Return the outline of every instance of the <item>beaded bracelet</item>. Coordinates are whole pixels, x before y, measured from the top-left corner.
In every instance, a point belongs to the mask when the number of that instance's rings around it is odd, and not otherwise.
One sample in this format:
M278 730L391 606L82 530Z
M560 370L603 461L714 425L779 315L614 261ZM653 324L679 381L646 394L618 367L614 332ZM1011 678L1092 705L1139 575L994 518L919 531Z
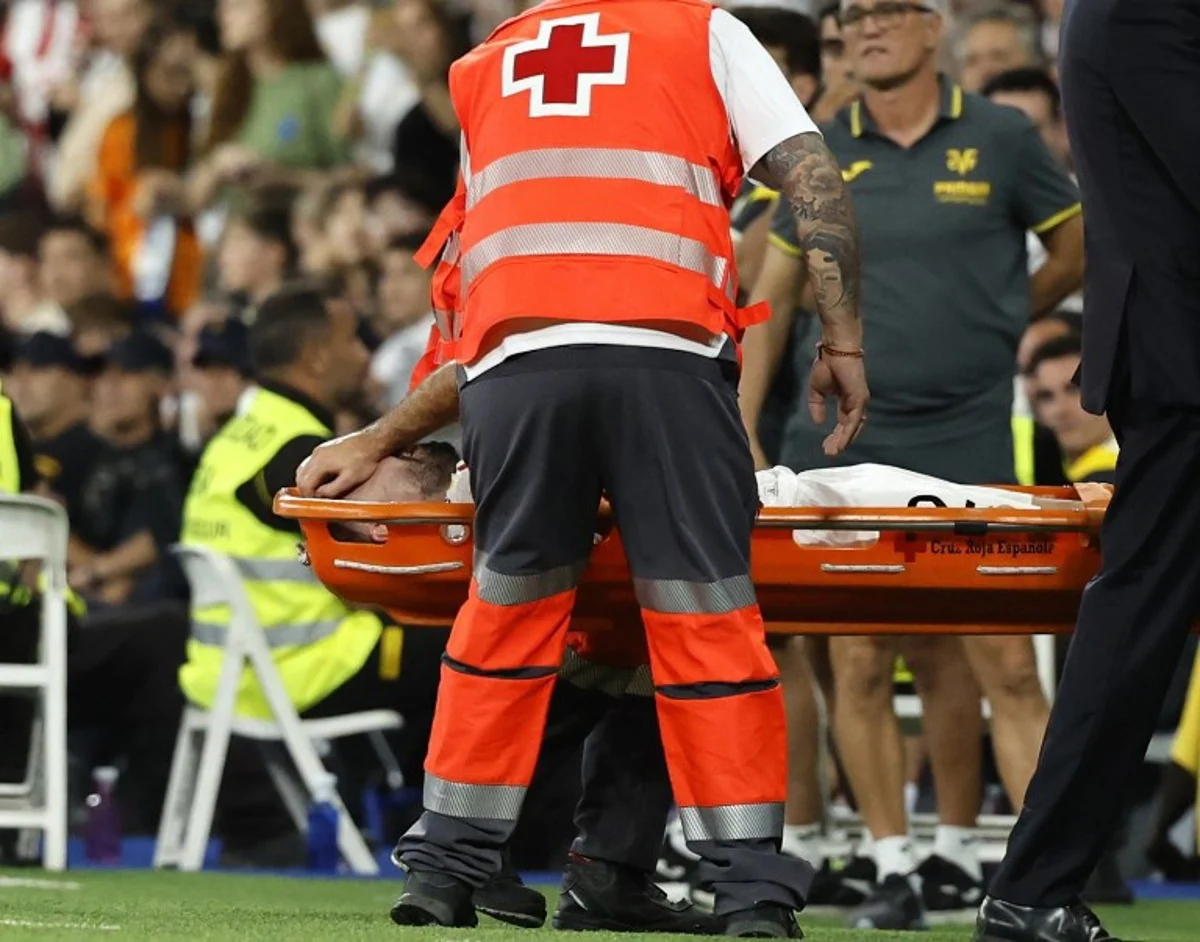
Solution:
M851 351L841 350L828 345L823 341L816 343L818 358L826 354L832 357L864 358L864 351L860 349L855 351Z

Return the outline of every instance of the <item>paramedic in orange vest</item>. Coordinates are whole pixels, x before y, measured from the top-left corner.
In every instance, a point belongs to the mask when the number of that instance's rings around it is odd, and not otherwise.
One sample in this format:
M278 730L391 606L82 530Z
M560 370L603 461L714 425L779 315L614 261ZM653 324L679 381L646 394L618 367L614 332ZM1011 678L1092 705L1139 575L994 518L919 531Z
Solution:
M783 701L749 574L751 531L758 503L754 469L736 402L737 340L759 312L739 311L728 212L745 172L782 193L794 207L825 336L811 374L813 418L822 418L827 396L838 398L839 423L825 445L831 455L845 448L863 424L868 396L862 358L856 223L836 162L771 57L734 17L702 0L550 0L508 21L450 69L450 92L462 129L460 189L434 231L445 248L435 281L435 300L458 362L431 375L405 412L316 451L297 476L302 493L337 497L364 481L399 444L442 425L447 417L429 415L429 429L414 429L411 415L457 377L464 448L476 496L474 576L449 641L426 768L425 813L396 848L409 877L391 916L398 924L476 925L471 892L494 874L532 775L581 573L587 565L601 491L613 506L642 610L668 767L688 844L702 859L698 879L712 884L727 935L793 936L812 868L778 853L787 780Z

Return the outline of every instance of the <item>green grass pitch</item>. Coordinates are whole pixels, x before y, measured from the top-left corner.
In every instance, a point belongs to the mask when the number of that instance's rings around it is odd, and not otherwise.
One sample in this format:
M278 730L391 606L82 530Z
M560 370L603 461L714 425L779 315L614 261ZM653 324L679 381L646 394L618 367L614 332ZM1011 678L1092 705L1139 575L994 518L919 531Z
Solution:
M401 884L397 881L323 880L232 874L81 870L57 876L26 870L0 872L0 940L156 940L185 942L207 940L288 940L292 942L383 940L405 942L531 942L531 931L539 942L642 942L691 938L607 933L571 934L511 928L482 917L478 929L402 929L391 924L386 913ZM1108 929L1127 942L1197 942L1200 938L1200 902L1147 902L1102 912ZM801 916L801 924L811 942L945 942L971 939L969 927L942 927L923 934L849 931L829 921Z

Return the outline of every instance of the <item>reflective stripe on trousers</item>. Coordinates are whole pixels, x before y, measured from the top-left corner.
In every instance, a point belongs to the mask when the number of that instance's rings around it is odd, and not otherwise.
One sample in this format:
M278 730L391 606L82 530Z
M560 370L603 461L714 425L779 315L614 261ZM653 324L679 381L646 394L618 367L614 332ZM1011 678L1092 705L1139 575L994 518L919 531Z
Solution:
M709 807L680 807L679 816L685 838L689 841L729 841L771 839L781 836L784 822L784 804L779 801Z
M582 689L598 691L612 697L627 696L651 697L655 693L649 665L640 665L634 668L602 664L583 657L569 647L565 651L560 674L561 678Z
M729 260L712 253L702 242L669 232L635 225L601 222L573 222L569 223L538 223L517 225L502 229L482 239L462 255L463 289L491 265L508 258L559 255L588 255L637 257L668 264L705 276L716 288L728 292Z
M574 564L561 566L542 573L519 575L498 573L487 566L488 555L484 552L476 549L474 556L474 575L480 600L496 606L511 606L531 603L560 594L575 588L588 563L586 559Z
M712 582L692 582L681 580L656 580L634 579L636 597L641 609L664 614L726 614L756 604L756 595L750 575L740 575Z
M270 649L303 646L316 643L334 634L341 625L341 619L299 624L285 624L263 629L262 633ZM223 624L193 620L191 627L191 639L199 643L218 647L225 645L229 624Z
M424 809L451 817L492 820L516 821L527 789L521 786L507 785L485 785L451 782L426 771L423 792Z
M721 190L717 179L711 168L692 163L679 156L659 152L613 148L548 148L518 152L496 160L470 178L466 207L471 207L502 187L523 181L568 178L622 179L680 188L706 205L723 206Z

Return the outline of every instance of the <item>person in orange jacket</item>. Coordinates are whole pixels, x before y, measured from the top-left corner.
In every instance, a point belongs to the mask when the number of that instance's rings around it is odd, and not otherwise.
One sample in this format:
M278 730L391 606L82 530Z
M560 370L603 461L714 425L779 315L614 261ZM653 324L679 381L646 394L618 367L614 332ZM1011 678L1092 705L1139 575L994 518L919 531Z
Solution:
M711 884L726 935L796 937L813 867L779 853L787 774L785 709L748 568L757 497L753 463L736 401L737 347L745 329L769 312L741 309L728 213L746 172L783 193L794 212L824 334L810 377L812 417L823 420L827 397L838 399L839 423L825 444L830 455L844 450L862 427L869 397L863 361L857 225L838 165L770 55L734 17L704 0L548 0L507 21L450 69L449 90L461 131L459 187L426 244L423 262L442 254L434 279L434 312L458 362L431 375L411 397L411 409L316 450L297 474L301 494L336 498L368 479L383 458L445 424L441 387L458 384L464 448L476 498L474 578L449 640L426 767L424 813L395 849L409 876L390 916L399 925L475 926L474 891L497 872L533 773L602 491L609 498L631 570L647 638L664 750L685 837L699 858L698 880Z
M647 648L641 624L623 625L597 619L573 623L550 710L539 768L549 769L583 745L581 791L574 817L579 834L571 846L567 879L552 923L557 929L713 934L715 920L686 901L672 901L653 883L657 859L671 804L671 790L655 714ZM428 497L427 480L436 479L448 444L436 442L418 445L385 462L366 483L347 494L348 499L378 502L401 502ZM546 920L546 901L542 893L524 886L505 852L502 871L474 892L475 909L515 926L538 927ZM348 523L346 536L363 540L387 540L385 526ZM446 499L465 500L469 495L455 495L456 484Z

